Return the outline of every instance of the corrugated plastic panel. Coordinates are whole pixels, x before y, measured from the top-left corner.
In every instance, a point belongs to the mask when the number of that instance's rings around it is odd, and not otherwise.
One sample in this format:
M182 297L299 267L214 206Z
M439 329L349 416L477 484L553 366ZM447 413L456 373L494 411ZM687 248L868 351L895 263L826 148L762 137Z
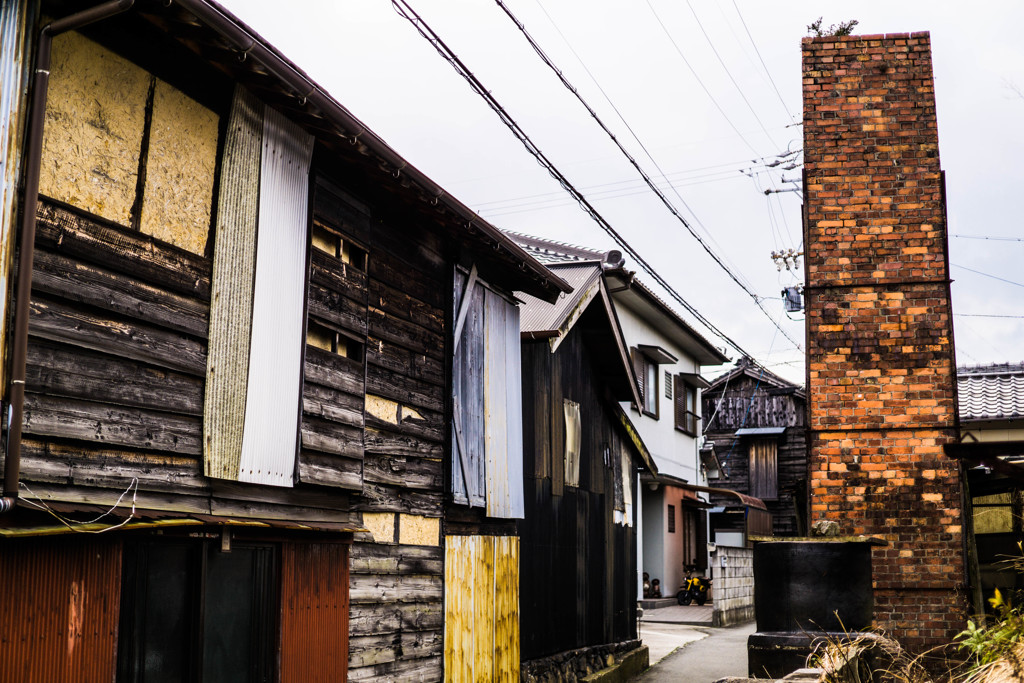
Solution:
M445 680L453 682L473 681L513 683L519 680L520 651L519 646L519 539L514 537L471 536L447 536L446 541L445 570Z
M0 683L32 683L113 681L115 676L121 576L121 543L91 540L87 541L49 540L6 542L0 557L0 586L4 592L0 604Z
M510 517L521 518L525 517L523 463L522 369L520 333L520 311L518 306L509 304L505 309L505 376L507 435L507 470L508 474L507 493Z
M9 299L7 295L11 282L10 269L13 262L14 236L17 230L17 191L22 157L21 130L26 108L27 64L25 38L29 33L27 28L30 24L29 7L35 3L17 2L0 2L0 320L7 320ZM6 326L0 326L0 386L6 386L6 353L9 345L6 339Z
M349 567L348 546L343 544L307 544L287 543L282 548L281 594L281 683L313 681L346 681L348 666Z
M522 322L522 332L544 332L557 330L570 318L580 313L585 306L598 292L598 281L603 273L600 264L594 262L551 268L573 288L572 293L561 295L554 305L525 293L519 293L515 295L523 301Z
M207 476L238 480L246 403L253 294L253 276L256 260L256 229L258 217L260 168L264 106L243 88L237 86L228 122L221 168L214 250L204 414L204 471Z
M314 139L281 114L268 107L265 114L261 165L259 219L247 397L239 481L292 487L298 439L303 343L303 323L308 222L309 168Z

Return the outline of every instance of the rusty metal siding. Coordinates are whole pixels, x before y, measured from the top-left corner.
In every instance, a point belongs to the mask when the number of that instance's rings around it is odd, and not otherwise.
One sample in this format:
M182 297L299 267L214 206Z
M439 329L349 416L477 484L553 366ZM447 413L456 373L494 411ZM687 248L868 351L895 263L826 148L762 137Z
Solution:
M8 320L8 309L15 236L17 230L18 180L20 175L23 145L21 143L26 111L28 74L28 45L35 4L17 0L0 3L0 321ZM0 386L6 386L7 351L6 326L0 324Z
M57 681L72 683L114 680L120 595L122 548L120 542L91 539L7 541L0 551L0 586L4 592L0 604L0 683L50 683Z
M471 536L447 536L446 540L445 561L445 681L515 682L519 680L519 539L515 537Z
M298 441L299 413L302 372L306 257L308 237L309 169L314 139L281 114L268 107L265 111L261 169L259 218L247 397L239 481L292 487Z
M349 567L348 544L310 544L288 543L282 547L281 568L281 683L312 681L346 681L349 655Z
M263 104L239 85L235 92L226 133L220 179L211 293L209 338L204 409L204 472L207 476L237 480L240 463L248 371L256 245L256 228L258 217L260 154L262 143Z

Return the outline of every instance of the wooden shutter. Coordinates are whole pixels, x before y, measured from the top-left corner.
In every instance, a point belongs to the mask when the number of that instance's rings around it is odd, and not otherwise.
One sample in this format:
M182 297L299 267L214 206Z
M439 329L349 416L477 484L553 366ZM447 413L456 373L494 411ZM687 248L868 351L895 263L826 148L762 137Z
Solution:
M581 422L580 407L578 403L567 399L563 399L563 409L565 424L565 470L564 485L579 487L581 439Z
M772 500L777 498L777 441L773 439L760 439L751 442L749 453L749 463L750 495L758 498Z
M680 375L675 375L674 380L674 411L675 427L679 429L685 429L686 422L685 389L685 383Z
M475 269L468 275L457 271L455 280L456 342L453 363L453 390L452 491L455 502L486 507L488 517L522 518L524 514L523 480L522 385L518 306L492 290L475 277Z

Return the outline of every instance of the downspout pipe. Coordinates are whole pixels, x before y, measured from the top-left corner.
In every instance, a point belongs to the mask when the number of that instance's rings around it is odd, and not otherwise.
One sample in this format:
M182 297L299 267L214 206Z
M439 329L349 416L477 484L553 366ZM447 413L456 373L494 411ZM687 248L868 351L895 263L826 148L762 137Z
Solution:
M14 319L11 382L9 393L9 419L4 469L3 495L0 499L0 513L8 512L15 507L19 493L21 444L24 408L30 300L40 177L43 133L51 62L52 39L56 36L111 17L126 11L133 6L135 0L112 0L51 22L41 30L37 44L26 145L26 161L22 218L19 240L20 247Z

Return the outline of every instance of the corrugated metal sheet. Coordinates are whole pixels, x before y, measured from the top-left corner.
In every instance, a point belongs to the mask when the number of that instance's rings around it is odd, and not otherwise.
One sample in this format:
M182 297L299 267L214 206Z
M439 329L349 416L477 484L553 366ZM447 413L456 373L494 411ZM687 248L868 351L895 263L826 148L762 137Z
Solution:
M14 236L17 230L17 191L21 165L22 151L21 136L26 109L27 69L26 42L34 11L35 3L16 1L0 3L0 320L8 320L8 306L10 299L7 295L11 282L10 272L14 251ZM6 386L6 354L9 345L6 338L6 325L0 327L0 386Z
M121 575L121 543L114 541L91 539L59 542L35 540L5 543L0 555L0 585L3 597L0 601L0 683L32 683L113 681L115 675Z
M237 480L241 456L249 362L253 286L256 257L256 229L259 203L260 161L262 145L263 105L244 88L236 87L226 133L220 179L213 265L207 371L204 408L204 471L207 476Z
M346 681L348 666L349 567L348 546L343 544L305 544L289 543L282 547L281 574L281 683L313 681Z
M519 680L519 539L515 537L469 536L447 536L446 540L445 575L445 680L453 682L476 681L483 682L498 681L512 683Z
M562 296L552 305L544 301L524 293L517 292L516 297L523 301L521 317L521 331L527 333L555 332L564 327L566 322L570 322L585 308L585 304L598 294L598 284L602 271L599 263L586 263L552 267L553 270L573 288L573 292Z
M489 517L520 518L524 517L522 458L522 412L520 344L519 334L512 334L511 330L520 328L518 306L486 288L484 299L485 352L484 369L484 388L487 512Z
M314 140L299 127L268 106L265 112L260 185L260 200L248 386L239 480L281 486L292 486L298 439L300 397L302 374L304 295L307 245L309 168Z

